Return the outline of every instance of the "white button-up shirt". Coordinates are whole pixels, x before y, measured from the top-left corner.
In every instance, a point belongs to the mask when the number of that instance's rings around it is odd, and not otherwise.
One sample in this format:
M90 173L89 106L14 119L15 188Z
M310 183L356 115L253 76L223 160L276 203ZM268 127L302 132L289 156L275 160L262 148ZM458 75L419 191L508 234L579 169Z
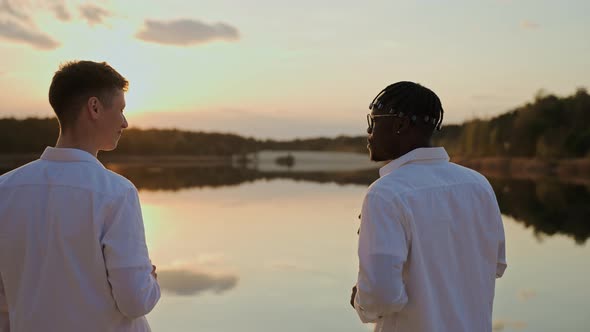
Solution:
M22 332L41 331L49 332L150 331L145 315L151 311L160 297L160 288L151 274L151 265L145 240L144 227L136 188L125 178L108 170L92 155L82 150L47 147L40 159L0 176L0 331Z
M370 186L363 203L359 239L359 269L355 307L362 322L376 322L375 331L420 332L488 332L492 330L492 310L496 278L502 276L506 267L504 232L500 212L493 189L485 178L473 170L451 163L444 148L418 148L380 168L380 178Z

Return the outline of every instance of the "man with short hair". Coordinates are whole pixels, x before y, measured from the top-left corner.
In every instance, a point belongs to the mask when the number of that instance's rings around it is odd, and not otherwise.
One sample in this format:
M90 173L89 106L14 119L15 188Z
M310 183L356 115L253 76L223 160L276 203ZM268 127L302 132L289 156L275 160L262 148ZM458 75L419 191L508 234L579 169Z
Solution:
M359 261L358 281L351 294L351 302L362 322L376 323L375 331L422 332L488 332L492 330L492 310L496 279L502 276L506 267L504 232L500 212L493 189L485 178L477 172L449 162L449 157L443 147L431 147L430 139L435 129L440 130L444 111L437 95L429 89L412 82L398 82L383 89L370 104L371 113L367 115L368 125L368 145L371 161L388 161L379 171L380 177L368 189L362 207L358 249Z
M123 113L125 106L124 94L128 86L127 80L105 62L77 61L64 64L54 75L49 91L49 101L57 116L60 126L60 135L55 147L47 147L40 159L0 176L0 332L22 332L37 331L56 332L151 331L145 316L153 309L160 297L160 289L156 279L155 268L149 258L138 194L133 184L123 177L106 169L96 158L98 151L114 150L122 133L128 124Z

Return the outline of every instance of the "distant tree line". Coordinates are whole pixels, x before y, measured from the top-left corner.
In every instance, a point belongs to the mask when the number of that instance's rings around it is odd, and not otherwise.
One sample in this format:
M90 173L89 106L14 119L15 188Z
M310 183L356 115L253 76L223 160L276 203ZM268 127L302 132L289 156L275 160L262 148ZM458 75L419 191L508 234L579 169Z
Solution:
M448 125L434 135L433 140L436 145L445 146L451 155L469 157L501 156L510 157L535 157L544 159L563 158L577 158L590 156L590 96L585 89L579 89L575 94L561 98L556 96L539 93L532 102L496 117L486 120L478 119L469 121L459 125ZM121 139L118 148L111 153L119 155L224 155L247 153L263 150L300 150L366 152L366 136L298 139L286 141L270 140L259 140L232 134L196 132L168 129L127 129ZM38 153L46 147L55 144L58 134L58 124L55 118L30 118L22 120L11 118L0 119L0 154L13 154Z
M124 133L120 140L118 147L111 153L115 154L138 155L217 155L222 156L256 151L258 142L252 138L246 138L233 134L194 132L169 129L150 129L146 130L136 129L128 129Z
M40 119L36 118L29 118L22 120L11 118L0 119L0 154L41 153L46 146L54 145L57 139L59 126L57 120L53 118Z
M538 94L533 102L488 120L477 119L458 125L445 126L442 131L435 135L434 140L437 145L442 145L453 155L473 157L494 156L519 157L535 157L543 159L566 158L577 158L590 156L590 96L585 89L579 89L574 95L562 98L552 95Z
M125 130L120 140L117 149L109 153L116 155L216 155L220 156L255 152L262 150L305 150L361 152L366 144L366 137L349 137L298 139L289 141L259 140L248 138L233 134L184 131L173 129L131 129ZM39 153L47 146L53 146L57 140L59 129L59 124L55 118L29 118L22 120L11 118L0 119L0 154L16 154Z
M367 152L366 144L367 146L366 136L359 136L355 137L345 136L339 136L335 138L327 138L323 137L303 139L296 139L288 141L266 140L258 142L258 148L261 150L286 150L299 151L303 150L320 151L359 152Z
M117 149L110 153L120 155L227 155L238 153L257 151L258 141L252 138L246 138L231 134L195 132L167 129L127 129L121 138ZM43 151L46 146L53 146L57 141L59 130L59 124L55 118L29 118L22 120L11 118L0 119L0 154L16 154L39 153Z

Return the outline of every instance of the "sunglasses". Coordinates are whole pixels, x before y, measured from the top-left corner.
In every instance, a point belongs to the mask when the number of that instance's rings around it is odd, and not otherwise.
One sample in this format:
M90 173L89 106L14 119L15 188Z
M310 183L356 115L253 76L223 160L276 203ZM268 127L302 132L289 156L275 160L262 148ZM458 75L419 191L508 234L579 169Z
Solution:
M368 128L371 132L373 130L375 121L376 118L389 117L400 117L398 118L404 117L404 113L402 112L398 112L400 113L386 114L367 114L367 118Z

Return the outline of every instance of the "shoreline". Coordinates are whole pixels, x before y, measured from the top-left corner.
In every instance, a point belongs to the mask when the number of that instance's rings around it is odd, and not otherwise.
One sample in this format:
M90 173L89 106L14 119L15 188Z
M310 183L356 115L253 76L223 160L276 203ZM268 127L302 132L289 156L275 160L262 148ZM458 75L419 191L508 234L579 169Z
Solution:
M590 184L590 158L555 160L544 160L532 158L483 157L479 158L452 157L450 161L471 168L489 177L505 177L522 178L534 180L541 178L554 177L561 181L572 182L583 184ZM99 155L99 160L106 166L113 169L124 167L142 166L149 167L189 167L193 166L203 167L226 166L236 165L236 156L220 156L170 155L132 155L128 156L118 155ZM39 158L40 154L0 154L0 169L14 169ZM380 166L376 164L375 169Z
M590 158L576 159L566 159L558 161L552 160L545 160L530 158L482 157L484 158L469 158L453 157L450 161L466 167L471 168L487 176L504 178L509 177L523 179L537 180L544 178L556 178L560 181L588 185L590 184Z

